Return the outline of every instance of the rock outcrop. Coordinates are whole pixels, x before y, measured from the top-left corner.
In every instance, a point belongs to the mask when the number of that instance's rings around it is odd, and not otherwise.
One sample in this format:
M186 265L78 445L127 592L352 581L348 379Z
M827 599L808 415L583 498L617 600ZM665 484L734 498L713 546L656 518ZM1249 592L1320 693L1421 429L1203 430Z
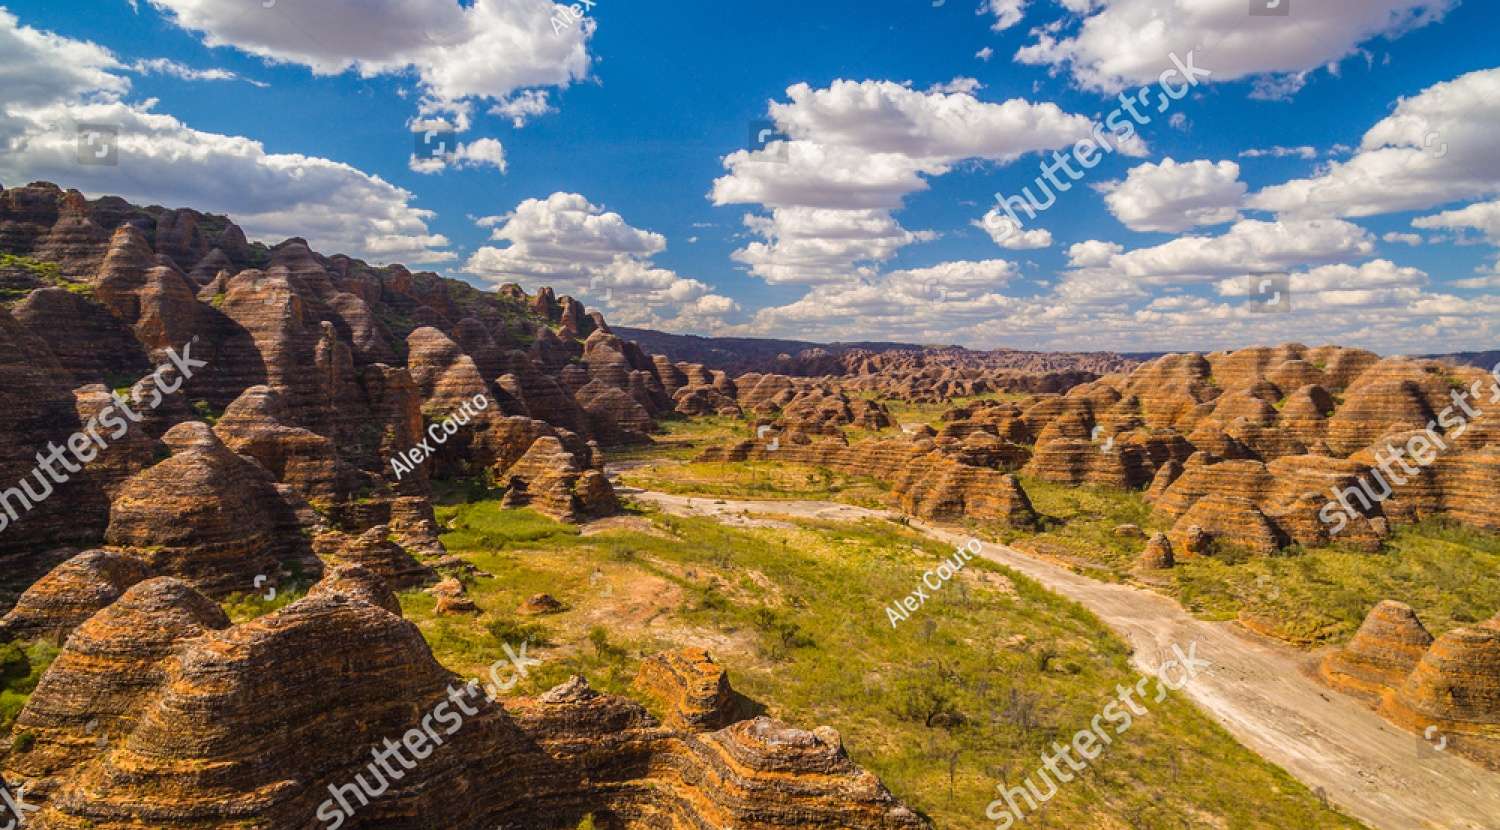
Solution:
M745 718L751 706L731 688L725 671L702 649L686 649L655 655L643 660L634 685L644 696L656 700L666 711L663 723L669 727L695 733L715 731Z
M430 479L474 476L515 465L541 437L553 437L583 461L574 488L585 512L605 511L610 500L588 444L642 440L677 405L660 376L669 367L674 389L691 397L690 411L737 412L732 383L697 366L676 371L611 333L601 315L547 289L530 297L516 285L492 294L432 274L320 254L298 237L273 245L251 243L227 217L85 196L41 182L0 192L0 390L0 493L27 479L38 497L16 490L0 510L0 610L71 552L110 543L214 595L289 560L317 567L298 535L322 532L330 523L355 536L387 522L402 545L441 557L434 528L406 537L394 515L396 500L429 497ZM139 407L126 433L66 484L35 479L36 452L71 436L109 406L111 391L131 385L151 398L150 372L188 344L201 367L179 393ZM146 489L166 496L170 478L213 456L230 490L222 526L211 532L207 509L219 494L174 493L154 507ZM156 441L190 420L207 422L230 453L169 451ZM485 401L425 460L403 467L392 463L424 442L464 403ZM253 458L286 504L272 505L259 485L234 487L245 475L228 456ZM193 513L178 529L148 528L147 523L169 524L178 509ZM244 510L253 501L275 514L268 523ZM186 572L189 547L201 568ZM160 472L142 472L172 453ZM231 557L231 540L247 549ZM235 572L211 575L220 563Z
M1166 534L1159 532L1152 535L1139 559L1139 566L1144 570L1164 570L1173 568L1175 564L1175 558L1173 548Z
M469 613L476 613L480 610L468 596L467 591L462 582L456 578L450 577L427 589L427 593L433 595L436 599L435 611L440 615L449 615Z
M1387 600L1379 603L1371 610L1355 635L1343 648L1329 654L1320 664L1319 675L1325 682L1339 690L1378 701L1384 693L1398 689L1433 644L1433 638L1410 607L1403 603Z
M1475 414L1500 386L1500 380L1477 369L1430 360L1384 359L1364 350L1288 345L1207 354L1174 354L1152 360L1125 374L1110 374L1057 395L1038 395L1016 402L977 401L949 410L938 445L954 455L964 450L941 441L986 434L1029 452L1023 472L1051 482L1145 489L1161 518L1175 522L1178 537L1195 524L1216 543L1267 554L1295 544L1310 548L1339 543L1366 550L1377 550L1392 526L1443 514L1480 528L1500 530L1500 507L1477 495L1480 481L1500 470L1500 428Z
M303 827L335 820L354 828L528 827L573 828L590 815L607 815L621 827L728 826L767 830L800 828L910 830L930 826L849 760L835 731L800 731L763 717L729 723L713 732L706 721L731 718L720 702L735 695L705 654L654 660L666 672L650 683L694 717L680 725L659 723L632 701L599 694L578 676L537 698L498 703L480 680L466 684L437 665L415 627L402 619L378 577L352 566L336 569L305 598L267 616L231 627L217 607L180 580L165 578L144 581L78 628L19 717L33 737L27 751L8 756L5 776L32 781L37 827L115 830L141 826L177 830L208 826ZM372 763L372 750L405 767Z
M226 409L213 428L214 434L235 453L253 458L279 482L291 485L305 501L327 506L346 498L352 486L352 477L340 461L333 441L310 430L291 425L281 395L268 386L256 386L248 389Z
M139 582L77 628L56 661L49 667L17 720L16 730L34 736L30 750L9 755L6 773L31 780L37 796L48 798L76 772L110 751L111 747L132 733L146 712L149 696L167 681L171 656L179 644L228 627L230 623L218 606L180 580L164 577Z
M141 560L154 575L178 577L211 596L250 591L260 575L275 580L282 560L293 555L286 538L276 533L288 508L263 467L228 450L205 423L189 422L176 426L163 438L173 455L127 481L111 507L106 542Z
M798 442L789 440L770 445L762 441L746 441L727 447L709 449L699 457L700 461L770 460L823 467L848 475L874 478L889 485L904 510L922 518L941 519L969 518L996 521L1010 527L1035 528L1039 518L1016 477L992 469L967 465L938 452L932 442L889 439L848 445L840 440Z
M376 576L393 589L406 589L436 580L437 576L432 569L415 559L395 541L388 525L377 525L355 536L338 531L328 531L317 536L313 541L313 549L324 562L333 566L355 566Z
M24 592L12 609L0 621L0 640L45 638L61 642L79 625L115 601L131 587L152 575L147 565L135 557L109 550L92 550L77 555L58 566Z
M1494 769L1500 770L1500 629L1487 626L1455 628L1438 637L1397 690L1383 694L1380 712L1397 724L1427 738L1441 734L1449 748L1473 758Z
M497 479L505 488L505 503L509 506L528 506L559 521L576 522L612 515L619 507L613 488L601 471L587 467L555 437L545 436L535 441L522 458L497 473Z

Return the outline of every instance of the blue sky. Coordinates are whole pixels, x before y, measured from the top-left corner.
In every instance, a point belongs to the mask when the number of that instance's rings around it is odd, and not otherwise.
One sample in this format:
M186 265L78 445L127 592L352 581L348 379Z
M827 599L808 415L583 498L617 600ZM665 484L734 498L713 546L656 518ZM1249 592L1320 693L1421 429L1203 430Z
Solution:
M245 0L154 0L66 3L9 0L0 21L3 182L48 179L89 192L228 213L264 242L302 234L320 250L437 271L482 285L509 281L576 294L620 322L687 332L831 339L889 339L1027 348L1206 349L1293 340L1367 346L1388 353L1493 348L1500 311L1500 158L1491 138L1500 127L1500 72L1490 40L1500 12L1476 0L1294 0L1286 17L1248 15L1247 0L1028 0L690 4L597 0L576 25L547 0ZM1004 248L984 225L997 193L1020 194L1054 150L1066 153L1118 104L1116 92L1147 86L1189 50L1213 74L1143 125L1130 151L1109 154L1023 229L1046 234ZM119 125L119 164L85 167L76 160L76 123ZM413 158L413 130L453 126L466 150L434 162ZM787 163L746 148L750 121L772 117L789 135ZM1284 271L1291 309L1263 312L1247 286Z

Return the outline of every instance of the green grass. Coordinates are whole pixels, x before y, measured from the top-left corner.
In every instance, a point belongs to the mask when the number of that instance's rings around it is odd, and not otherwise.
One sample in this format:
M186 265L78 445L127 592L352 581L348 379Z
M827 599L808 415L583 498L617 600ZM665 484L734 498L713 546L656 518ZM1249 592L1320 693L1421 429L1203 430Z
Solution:
M702 644L728 672L735 688L767 707L769 713L803 729L827 724L839 731L852 758L875 773L902 799L944 828L988 826L983 813L1001 779L1015 783L1038 767L1041 750L1087 726L1120 683L1134 682L1126 648L1081 606L1062 600L1015 573L976 559L911 618L893 629L883 608L912 592L924 573L952 552L891 522L870 521L855 525L806 522L750 529L652 513L629 515L587 535L527 513L480 502L440 507L447 547L492 576L473 579L468 590L483 614L436 618L431 597L414 591L400 597L407 616L419 626L443 664L467 676L479 675L517 637L531 638L533 655L545 660L516 691L532 695L579 672L602 690L625 694L643 656L665 649ZM1100 813L1141 828L1359 827L1323 808L1307 789L1247 751L1185 701L1173 694L1117 741L1082 780L1064 787L1034 820L1038 827L1099 826ZM514 613L521 599L544 591L565 604L564 612L537 619Z
M1383 598L1409 603L1434 634L1488 619L1500 610L1500 535L1434 520L1397 529L1378 554L1342 548L1290 549L1281 557L1237 555L1183 559L1152 586L1177 598L1189 611L1207 619L1233 619L1243 612L1255 618L1258 627L1296 645L1311 646L1342 643L1352 635L1370 609ZM1024 478L1023 485L1037 510L1050 520L1043 533L1006 532L1002 537L1023 549L1070 563L1075 569L1099 580L1126 580L1146 542L1113 534L1119 524L1137 524L1148 533L1170 527L1154 518L1141 493L1105 487L1073 487Z
M237 624L256 619L281 609L307 595L308 586L300 583L291 583L277 588L274 598L268 601L262 593L234 594L221 601L220 605L233 624Z
M474 503L460 504L440 504L435 509L437 520L446 532L443 539L449 549L497 551L573 539L578 536L578 530L572 526L556 522L532 510L508 510L501 507L498 501L488 500Z
M0 270L22 270L42 285L52 285L83 297L92 297L96 295L92 285L63 276L62 266L46 261L0 252ZM8 299L20 299L30 294L30 290L15 287L15 290L7 290L7 294L19 294Z
M78 295L90 298L96 296L92 286L84 282L79 282L62 275L59 263L46 261L0 252L0 270L25 271L34 279L43 285L59 287ZM11 302L23 299L30 293L30 289L23 288L0 289L0 300Z
M668 459L690 460L707 448L723 446L752 437L748 421L730 416L707 416L688 419L669 419L661 422L661 433L654 436L652 444L607 449L608 460L612 462Z
M0 736L8 736L16 719L43 674L59 653L58 647L49 641L38 641L28 644L13 643L0 645ZM20 748L28 743L26 736L17 735L10 738L10 745Z
M205 400L196 400L192 402L192 407L195 413L202 420L210 426L214 426L223 415L222 410L217 410Z
M1033 534L1019 530L1001 530L998 535L1002 540L1027 550L1069 563L1077 570L1094 578L1109 581L1120 581L1125 577L1144 548L1144 541L1115 535L1114 529L1123 524L1135 524L1148 535L1157 530L1167 530L1169 525L1153 520L1151 507L1140 493L1107 487L1061 485L1022 475L1022 486L1044 523L1043 533Z
M1382 599L1394 599L1411 605L1434 636L1456 627L1483 622L1500 611L1500 536L1435 520L1397 529L1378 554L1338 548L1303 550L1284 557L1254 557L1232 566L1209 559L1193 560L1174 570L1174 592L1186 608L1207 617L1229 618L1245 610L1290 642L1305 645L1341 643L1351 637L1371 608Z
M1025 399L1028 395L1020 393L993 393L977 396L955 398L941 403L916 403L882 397L875 393L864 393L861 397L878 400L884 405L896 423L925 423L940 429L942 423L940 419L942 414L954 408L961 407L980 401L1016 401Z
M738 498L768 500L828 500L879 508L887 505L887 486L872 478L845 476L825 467L767 461L729 463L702 462L653 466L626 471L620 481L628 486L678 495L689 495L710 498Z
M0 252L0 269L7 269L28 271L34 278L47 284L60 284L64 281L58 263L38 260L8 253Z

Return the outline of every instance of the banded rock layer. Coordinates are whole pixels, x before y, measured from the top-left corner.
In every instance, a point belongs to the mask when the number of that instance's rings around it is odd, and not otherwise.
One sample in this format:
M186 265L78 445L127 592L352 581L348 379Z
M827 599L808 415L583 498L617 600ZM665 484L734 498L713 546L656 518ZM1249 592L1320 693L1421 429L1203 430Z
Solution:
M185 583L169 578L144 581L78 628L20 716L35 737L29 749L5 758L5 780L31 782L41 808L29 824L44 830L155 828L174 830L229 825L256 828L318 827L342 813L346 829L574 828L590 814L602 827L704 827L905 830L929 826L850 761L833 730L800 731L765 717L733 722L714 731L660 724L635 702L596 693L577 677L535 699L492 702L477 681L467 684L438 666L415 627L401 618L380 578L355 566L334 571L308 597L258 620L230 626L217 607ZM719 673L707 685L680 678L655 686L681 701L712 685L714 699L733 695ZM680 665L713 665L704 654ZM371 761L383 747L386 767Z
M1375 605L1350 643L1326 656L1319 667L1319 677L1331 687L1371 702L1390 721L1416 735L1424 751L1451 750L1500 771L1500 616L1481 625L1455 628L1434 639L1408 605L1388 600Z
M1376 550L1394 523L1410 523L1442 514L1479 528L1500 530L1500 503L1483 494L1500 469L1500 378L1476 368L1426 360L1383 358L1363 350L1291 344L1208 354L1171 354L1146 363L1125 374L1111 374L1058 395L1037 395L1018 402L982 401L952 409L940 436L962 439L980 432L1030 449L1024 471L1047 481L1145 489L1159 516L1173 523L1174 542L1196 527L1212 541L1267 554L1292 544L1317 547L1338 542Z
M1038 523L1038 516L1016 478L993 469L966 465L935 450L931 442L890 439L849 445L835 439L802 443L791 440L775 444L775 449L761 441L747 441L723 448L710 448L698 458L702 461L770 460L825 467L844 474L874 478L890 485L903 510L923 518L940 519L968 518L1000 522L1009 527L1032 528Z
M1398 689L1432 645L1433 638L1410 607L1402 603L1387 600L1379 603L1371 610L1355 635L1345 647L1328 655L1320 664L1320 675L1329 685L1352 694L1378 700L1384 693Z

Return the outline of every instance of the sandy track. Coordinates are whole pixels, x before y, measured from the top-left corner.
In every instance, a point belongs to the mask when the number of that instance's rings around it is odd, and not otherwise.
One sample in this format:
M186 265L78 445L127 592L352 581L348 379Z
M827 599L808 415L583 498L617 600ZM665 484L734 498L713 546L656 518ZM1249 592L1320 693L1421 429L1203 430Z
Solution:
M1130 644L1136 669L1152 673L1175 643L1185 649L1196 641L1198 657L1214 664L1182 691L1248 748L1292 774L1310 788L1324 790L1331 803L1379 830L1500 830L1500 776L1454 755L1437 752L1415 735L1396 729L1356 700L1324 688L1302 672L1309 657L1285 645L1251 635L1234 624L1201 621L1191 616L1170 598L1130 586L1101 583L1002 545L984 544L982 556L1025 574L1059 595L1083 604ZM621 493L673 513L703 515L746 524L755 515L849 521L889 515L877 510L817 501L754 501L678 496L620 487ZM955 546L969 538L959 533L913 520L912 527Z

